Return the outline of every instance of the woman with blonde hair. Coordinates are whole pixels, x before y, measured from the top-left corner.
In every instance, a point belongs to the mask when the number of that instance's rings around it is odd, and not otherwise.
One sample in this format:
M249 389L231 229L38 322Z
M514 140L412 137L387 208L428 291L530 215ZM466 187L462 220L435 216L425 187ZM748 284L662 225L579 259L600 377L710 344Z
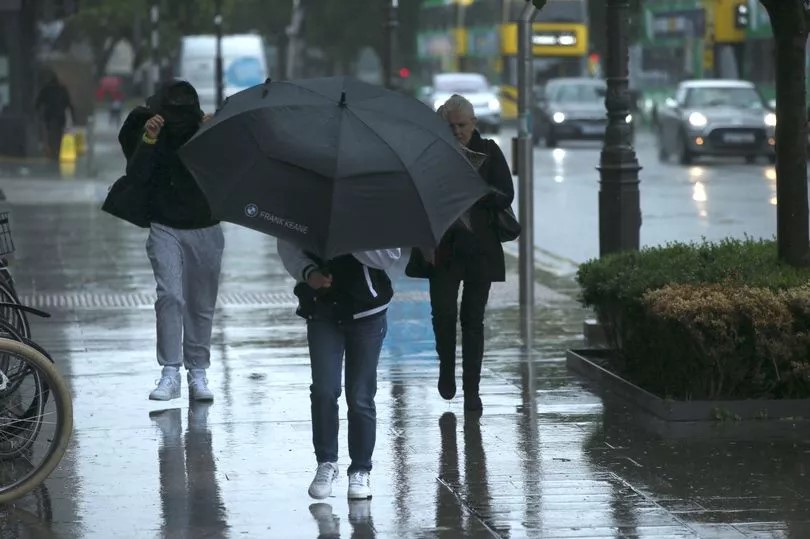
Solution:
M448 123L457 140L473 157L480 156L478 169L481 176L492 188L492 192L477 202L468 213L465 225L451 227L433 253L424 254L428 270L419 276L429 278L433 326L439 363L438 391L447 400L454 398L456 391L455 365L456 361L456 325L460 314L461 321L464 406L466 411L479 412L483 409L479 389L484 348L484 316L492 282L505 281L505 265L503 249L496 228L497 213L511 206L514 195L512 175L503 153L493 140L482 138L476 127L477 122L472 104L461 95L453 95L437 111ZM462 282L464 283L460 307L458 297Z

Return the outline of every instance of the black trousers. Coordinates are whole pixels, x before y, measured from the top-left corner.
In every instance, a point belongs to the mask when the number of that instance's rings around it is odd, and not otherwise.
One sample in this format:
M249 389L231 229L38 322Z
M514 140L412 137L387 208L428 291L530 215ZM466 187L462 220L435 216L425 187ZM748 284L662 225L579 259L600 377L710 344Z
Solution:
M466 393L478 394L484 347L484 316L492 282L484 281L464 281L460 311L458 304L458 296L462 281L449 273L438 270L430 279L430 293L432 312L432 320L436 344L436 351L442 364L455 366L457 335L456 326L460 315L462 338L463 388Z

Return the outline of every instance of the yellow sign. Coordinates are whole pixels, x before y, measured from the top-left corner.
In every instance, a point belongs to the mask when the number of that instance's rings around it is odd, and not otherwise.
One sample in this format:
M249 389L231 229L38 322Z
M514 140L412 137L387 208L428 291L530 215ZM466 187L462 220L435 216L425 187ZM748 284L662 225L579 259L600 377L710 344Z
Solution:
M745 41L746 37L746 28L737 28L737 14L738 6L743 5L748 6L748 0L704 0L704 7L707 13L707 26L711 25L716 43L740 43Z
M534 23L532 29L533 55L549 57L582 57L586 55L588 50L588 30L586 25L570 23ZM502 26L501 37L501 51L503 55L516 55L518 48L518 28L516 23L510 23Z
M713 70L714 68L715 55L714 52L714 47L710 46L704 47L703 60L703 66L704 70Z

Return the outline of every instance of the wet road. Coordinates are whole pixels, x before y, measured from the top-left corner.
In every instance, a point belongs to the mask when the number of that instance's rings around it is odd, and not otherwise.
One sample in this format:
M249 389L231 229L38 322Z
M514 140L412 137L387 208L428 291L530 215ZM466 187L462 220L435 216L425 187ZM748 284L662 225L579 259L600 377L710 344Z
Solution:
M314 469L309 430L308 365L303 322L294 316L291 283L282 270L272 240L243 229L227 226L221 301L216 315L211 380L217 399L211 406L191 405L185 398L163 404L145 399L159 373L154 360L153 280L144 251L145 233L100 213L95 204L66 198L72 187L94 190L93 183L82 179L32 183L15 177L0 183L15 204L13 225L18 251L14 269L25 301L54 311L54 319L34 322L34 336L53 354L74 394L76 431L64 462L42 488L12 508L0 508L0 538L198 538L202 537L313 538L323 537L436 538L538 538L810 538L810 434L789 440L659 439L618 402L600 397L598 392L566 371L563 350L580 344L583 312L575 302L576 289L570 279L543 277L538 286L537 348L527 355L519 349L514 264L510 263L509 281L494 290L487 326L487 353L482 387L485 415L466 418L459 398L447 404L435 392L436 369L425 284L399 276L388 336L379 369L378 441L372 478L374 497L368 504L349 504L345 498L346 478L342 475L334 497L317 504L305 494ZM341 468L347 468L345 437L341 437Z
M636 139L636 152L642 169L640 173L640 192L642 215L641 246L658 245L673 241L699 241L703 238L714 241L727 237L742 238L746 235L756 238L772 238L776 232L776 194L775 169L765 161L749 165L742 159L724 159L708 158L690 166L677 165L674 160L666 163L659 162L655 140L649 132L640 132ZM535 151L535 241L542 263L555 271L570 274L579 263L598 256L598 207L600 142L572 142L561 142L561 147L553 150L540 146ZM505 130L499 137L502 147L509 153L508 139L515 134Z

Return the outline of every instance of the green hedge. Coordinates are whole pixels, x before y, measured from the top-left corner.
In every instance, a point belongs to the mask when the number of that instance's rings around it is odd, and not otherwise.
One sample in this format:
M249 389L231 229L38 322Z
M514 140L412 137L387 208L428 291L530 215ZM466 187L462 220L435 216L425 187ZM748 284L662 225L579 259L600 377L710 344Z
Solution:
M595 310L617 352L612 367L635 383L663 397L689 399L810 398L810 363L810 270L793 268L779 261L774 241L728 240L720 243L676 244L615 255L583 264L578 274L583 304Z

